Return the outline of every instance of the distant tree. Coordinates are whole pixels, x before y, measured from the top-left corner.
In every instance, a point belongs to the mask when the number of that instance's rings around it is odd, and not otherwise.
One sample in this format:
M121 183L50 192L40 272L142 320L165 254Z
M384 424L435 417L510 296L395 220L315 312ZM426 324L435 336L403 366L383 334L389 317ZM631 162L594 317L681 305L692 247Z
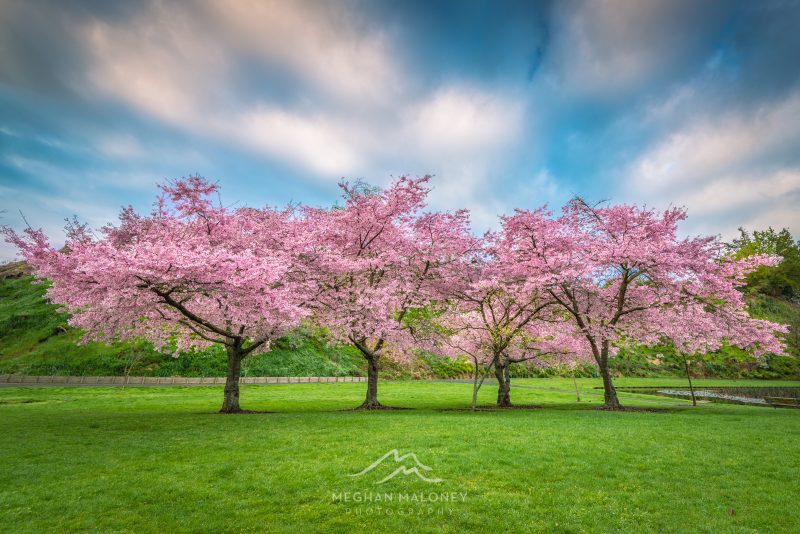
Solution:
M96 237L85 225L69 224L66 245L60 252L51 247L42 231L29 228L21 235L5 227L6 239L18 246L26 260L35 267L37 276L52 282L46 294L51 301L62 305L71 313L70 324L85 330L84 340L108 341L144 337L159 349L174 345L176 357L181 351L218 344L227 350L227 376L221 413L240 413L239 386L242 359L249 354L268 350L270 342L287 332L307 313L301 306L304 295L302 281L294 275L293 262L303 241L290 210L227 208L211 201L219 188L197 176L161 185L162 192L149 215L139 215L130 207L122 209L119 226L105 226Z
M736 259L741 259L756 255L766 255L779 257L780 261L776 265L768 266L759 266L746 277L748 289L772 296L787 298L800 298L800 241L795 241L787 228L777 231L770 227L766 230L749 232L743 228L739 228L740 236L726 245L728 249Z
M675 352L682 363L689 385L693 403L697 405L691 377L691 365L706 358L726 345L738 346L753 354L760 360L767 352L782 353L783 348L776 337L768 338L769 332L786 332L786 327L767 321L751 318L739 311L732 310L714 303L686 302L664 312L660 319L654 313L653 325L661 324L660 329L671 342ZM677 315L681 318L682 328L671 328L665 323L674 321Z

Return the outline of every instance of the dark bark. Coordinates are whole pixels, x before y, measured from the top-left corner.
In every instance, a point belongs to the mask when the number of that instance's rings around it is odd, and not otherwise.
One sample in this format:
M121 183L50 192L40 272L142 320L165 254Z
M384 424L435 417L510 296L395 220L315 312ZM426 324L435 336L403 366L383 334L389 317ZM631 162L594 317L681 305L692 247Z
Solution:
M608 362L607 358L602 358L598 363L600 373L603 380L604 392L604 406L608 409L620 409L621 407L608 367Z
M377 396L379 367L379 354L362 352L367 362L367 390L365 400L359 408L364 409L379 409L384 407L378 400Z
M241 361L243 357L242 344L240 341L235 341L230 344L226 344L228 367L226 381L224 389L224 401L220 413L238 413L242 411L239 404L239 383L241 368Z
M473 412L477 410L477 399L479 390L482 380L479 383L479 377L477 369L473 378L473 391L471 403L471 409Z
M473 387L473 391L471 407L472 411L477 411L477 400L479 391L485 379L491 370L492 366L491 364L482 371L479 363L476 358L474 362Z
M693 384L691 378L689 365L688 361L684 355L682 355L685 366L686 375L688 380L693 406L697 406L695 392L693 388Z
M368 410L385 408L379 402L377 398L378 376L380 352L384 342L381 338L375 343L374 347L369 347L368 342L365 338L358 338L350 336L350 338L354 345L362 354L367 362L367 391L365 400L359 408Z
M512 405L510 397L510 376L509 361L502 357L500 357L495 359L495 375L498 381L498 390L497 407L509 407Z
M592 343L592 346L596 361L598 365L601 376L603 380L604 392L604 406L606 409L613 410L621 409L622 407L619 401L608 366L609 345L609 341L604 341L598 354L597 344Z

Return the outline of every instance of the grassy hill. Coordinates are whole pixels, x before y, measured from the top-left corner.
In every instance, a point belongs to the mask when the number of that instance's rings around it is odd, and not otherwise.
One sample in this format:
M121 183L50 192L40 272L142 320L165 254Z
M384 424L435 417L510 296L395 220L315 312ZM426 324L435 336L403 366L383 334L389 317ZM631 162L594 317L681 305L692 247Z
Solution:
M125 374L153 376L225 376L225 354L220 348L198 352L184 353L178 358L156 351L148 342L121 342L110 345L99 343L78 344L82 332L67 325L67 315L58 311L57 306L47 303L44 297L46 285L32 283L34 279L19 269L10 272L14 275L0 279L0 374L116 376ZM247 376L342 376L363 374L361 356L351 347L330 344L321 329L301 328L290 335L277 341L270 352L250 357L243 362L243 373Z
M35 283L22 263L0 266L0 374L118 376L128 373L135 376L225 376L225 353L219 348L181 354L179 358L156 351L146 342L91 343L80 345L81 332L67 325L67 316L44 299L45 285ZM275 342L270 352L249 357L243 363L243 376L361 376L365 374L363 359L353 347L332 344L323 329L306 326ZM798 335L800 328L800 305L783 299L755 294L751 299L751 311L757 316L789 324L792 330L787 340L791 357L771 357L767 368L750 363L741 364L741 355L733 351L722 351L699 366L695 371L707 377L740 378L800 378ZM469 367L463 363L427 355L403 365L386 360L382 363L382 378L445 378L469 372ZM652 354L669 350L658 346L654 349L639 349L632 353L622 352L614 363L616 374L628 376L662 376L683 375L680 362L668 359L657 365L652 364ZM540 369L517 366L514 377L559 376L564 369ZM587 367L578 374L592 377L592 370Z
M787 355L766 355L764 362L758 362L742 350L734 347L725 347L692 362L692 374L696 376L727 378L800 379L800 304L783 298L752 292L747 295L749 310L752 316L788 325L791 331L784 337ZM666 343L650 347L638 347L630 349L622 349L618 355L612 362L612 366L618 375L631 376L663 376L684 375L683 358L676 354L672 346Z

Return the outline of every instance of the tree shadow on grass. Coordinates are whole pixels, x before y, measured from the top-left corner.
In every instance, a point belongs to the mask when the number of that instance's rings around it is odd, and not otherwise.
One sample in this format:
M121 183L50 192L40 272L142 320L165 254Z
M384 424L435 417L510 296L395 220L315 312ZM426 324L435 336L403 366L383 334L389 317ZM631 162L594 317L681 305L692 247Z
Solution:
M360 406L349 408L345 408L336 410L334 411L341 412L373 412L396 411L406 411L415 410L415 408L383 405L375 407L375 406L368 407Z
M626 406L621 406L616 408L612 408L602 405L593 408L597 411L618 412L639 412L662 413L679 413L685 411L686 409L682 407L648 407Z
M471 408L442 408L434 411L449 412L495 412L502 412L522 410L540 410L545 408L544 406L532 404L520 404L518 405L514 405L501 407L492 405L479 406L474 410Z
M223 412L217 411L212 413L216 415L250 415L267 414L271 414L280 413L275 411L253 410L242 410L237 412Z

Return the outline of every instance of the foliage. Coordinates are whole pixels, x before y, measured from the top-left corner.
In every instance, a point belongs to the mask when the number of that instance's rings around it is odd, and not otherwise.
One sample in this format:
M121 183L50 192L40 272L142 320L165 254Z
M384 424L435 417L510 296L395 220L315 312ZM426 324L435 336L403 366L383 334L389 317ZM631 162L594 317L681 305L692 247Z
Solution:
M269 352L249 357L243 361L243 376L363 376L365 372L363 359L356 349L350 345L343 345L335 342L324 328L303 324L273 343Z
M419 357L430 369L432 375L438 378L459 378L470 375L473 371L473 365L467 360L446 357L427 352L423 352Z
M43 232L29 227L21 235L9 228L1 228L8 241L17 246L24 257L35 269L38 277L49 281L48 298L70 312L69 322L83 331L82 341L110 341L145 338L158 349L173 348L175 355L216 345L224 346L227 353L227 382L221 412L240 412L238 386L242 357L267 350L270 343L294 328L309 311L302 304L306 298L304 280L295 275L295 262L306 245L292 209L227 208L213 197L219 193L217 185L195 176L163 184L149 216L136 213L131 206L121 209L118 226L107 225L97 234L76 221L67 224L67 239L63 251L54 249Z
M3 232L35 268L38 277L49 280L48 298L70 312L69 323L84 330L84 341L112 341L120 339L145 338L161 349L171 344L178 351L218 344L235 349L243 355L268 348L269 343L296 325L304 313L299 305L303 295L300 284L294 284L288 274L292 267L292 253L288 248L289 241L299 247L291 210L228 209L211 201L218 188L198 176L164 184L151 214L143 216L128 208L121 210L118 226L105 226L98 237L84 225L73 222L67 225L67 240L64 250L56 251L42 232L28 228L22 236L7 228Z
M81 346L77 345L82 336L80 331L68 325L68 314L57 311L57 306L45 301L44 296L47 284L33 284L31 277L18 278L8 278L0 280L0 372L39 375L120 375L124 373L125 363L132 355L140 355L139 368L145 368L169 357L156 351L145 341L117 342L108 345L94 341Z
M307 304L313 311L313 320L326 327L339 342L353 344L367 360L367 393L362 408L375 409L382 407L377 397L379 368L396 367L395 362L412 362L417 340L404 317L408 312L425 307L437 297L436 289L449 284L454 277L451 266L459 260L476 240L470 234L468 217L465 211L447 212L422 212L428 192L428 176L416 179L400 178L384 191L366 188L362 183L341 183L345 205L336 209L305 209L303 223L311 246L304 253L299 264L304 280L315 289Z
M747 276L747 289L752 292L788 299L800 299L800 242L795 241L787 228L777 231L770 227L766 230L749 232L743 228L739 228L740 236L726 246L736 258L746 258L754 255L763 254L780 257L781 261L776 266L762 266L756 269Z
M417 179L400 178L384 191L366 187L362 182L341 183L344 205L337 209L304 209L304 221L312 248L305 253L302 265L305 277L315 286L314 298L310 303L315 321L329 329L332 335L342 343L352 343L368 358L386 356L405 361L413 356L416 341L404 319L407 313L425 307L437 296L435 289L452 279L451 265L475 243L469 232L467 212L422 212L428 192L428 176Z
M793 240L789 231L785 228L777 232L770 227L766 230L750 232L740 228L740 237L728 244L729 251L737 258L745 258L754 254L767 253L780 257L781 261L777 265L760 267L748 275L747 284L744 288L748 295L748 306L754 316L774 320L787 325L790 331L784 336L787 346L787 354L800 359L800 242ZM784 357L771 357L770 365L779 363L782 369L791 368L795 365Z
M756 254L737 259L721 257L722 245L715 237L679 238L678 223L686 218L686 210L674 208L662 212L633 205L611 205L591 206L578 197L567 204L559 217L543 209L528 211L521 210L503 220L504 246L515 261L509 262L509 274L524 279L528 285L544 288L572 319L577 338L583 338L585 352L592 354L603 377L607 405L614 408L619 406L608 367L620 341L637 345L653 345L667 338L684 354L713 352L726 344L738 346L755 355L783 352L776 333L786 330L782 325L749 317L740 287L746 275L758 266L777 264L778 257Z
M188 374L219 373L224 363L228 380L223 411L239 411L238 382L239 373L356 373L362 368L347 357L339 365L337 344L352 344L367 360L368 392L364 407L377 407L377 374L381 366L393 376L418 376L450 370L415 357L420 349L434 349L454 358L470 357L474 370L491 370L507 386L511 363L530 362L514 371L551 366L556 374L592 358L603 376L609 407L618 407L608 362L621 345L650 346L669 340L683 355L711 354L707 363L762 365L749 357L783 352L777 333L786 331L782 325L749 313L741 288L746 282L756 296L791 291L797 248L787 231L743 232L727 257L716 237L679 238L676 226L687 217L683 209L659 211L631 205L590 205L580 199L571 200L558 216L542 208L501 217L501 231L474 237L466 210L424 212L429 178L400 178L383 190L342 182L344 205L333 209L290 206L285 209L227 207L217 198L218 186L196 176L164 184L150 215L123 208L118 226L105 226L96 234L77 222L68 223L66 248L55 251L42 231L28 228L22 235L3 227L6 239L17 246L41 279L48 279L47 296L70 313L60 318L83 331L82 342L130 340L131 344L118 350L124 372L156 364L161 371ZM167 364L144 340L185 360ZM441 326L427 329L414 328L427 315ZM48 337L75 333L62 326L52 329ZM297 327L307 318L326 328ZM269 357L254 357L276 343ZM769 356L784 371L792 366Z
M131 366L130 374L134 376L226 376L226 352L217 346L200 351L191 350L182 353L180 358L173 358L171 351L163 352L156 351L149 342L139 339L120 341L109 344L93 342L80 346L81 332L68 324L66 313L57 311L57 306L46 301L44 295L47 285L33 283L33 277L0 279L0 373L9 373L35 375L120 376ZM249 356L242 362L245 376L345 376L363 374L361 360L352 348L333 343L324 330L304 325L274 342L269 352Z
M765 319L788 326L788 332L782 335L786 345L785 354L767 354L762 361L756 361L741 350L726 344L705 355L693 355L692 360L692 373L699 376L770 378L800 378L800 305L797 301L796 288L800 287L800 248L787 229L777 232L773 229L750 232L740 228L740 237L725 245L732 258L743 259L764 254L779 258L775 265L763 265L750 272L745 278L746 284L740 288L744 292L748 311L755 318ZM615 373L627 376L651 376L679 372L683 365L682 359L675 354L674 347L668 342L648 347L640 346L623 348L612 363Z
M796 355L796 350L790 346L786 355L767 354L761 359L756 359L742 349L728 345L724 345L714 351L700 355L689 356L692 375L702 377L778 379L800 379L800 361ZM650 346L623 346L610 362L610 367L615 376L640 377L673 376L685 374L683 359L676 351L671 342L666 341ZM780 321L780 316L771 315L772 320Z
M558 364L545 366L535 365L526 362L515 363L510 366L510 376L514 378L543 378L566 377L591 378L598 376L597 366L589 362L575 362L567 365L563 364Z

